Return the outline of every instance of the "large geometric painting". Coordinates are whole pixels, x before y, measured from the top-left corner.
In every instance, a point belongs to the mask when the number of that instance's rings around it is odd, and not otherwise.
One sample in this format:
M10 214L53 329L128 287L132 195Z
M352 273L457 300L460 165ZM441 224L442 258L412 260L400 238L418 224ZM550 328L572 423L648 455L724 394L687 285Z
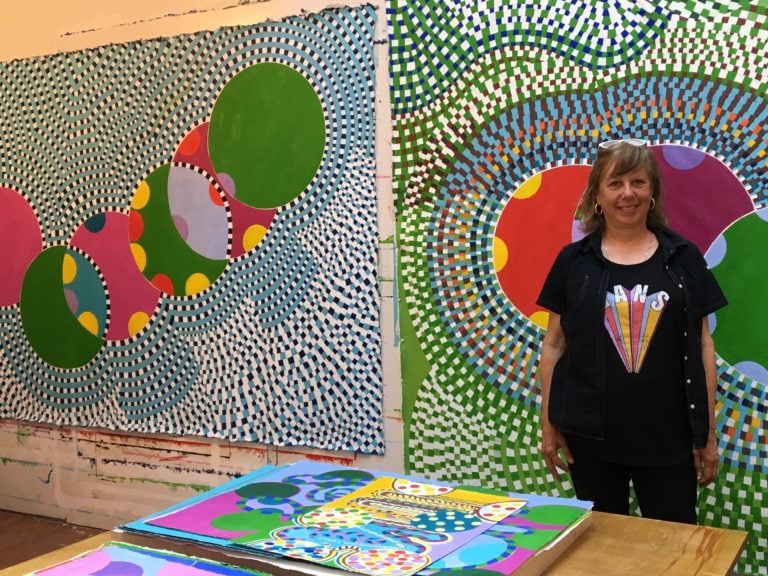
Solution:
M527 2L424 2L393 0L389 12L394 181L397 200L401 334L407 472L452 481L534 493L572 493L570 484L560 485L547 473L539 452L540 402L537 368L548 313L534 303L558 248L580 236L574 213L599 141L627 137L647 138L660 163L671 226L699 245L730 303L710 319L718 355L717 430L721 463L717 484L699 491L699 522L748 531L752 534L738 567L739 573L768 574L768 503L760 496L768 491L766 417L768 378L768 303L761 288L768 280L768 262L761 247L768 241L768 110L765 61L768 32L764 2L601 2L596 0Z
M0 64L0 165L0 418L135 431L203 435L233 440L376 453L383 452L381 352L377 274L377 212L375 182L373 32L376 16L372 6L337 9L253 25L109 46Z

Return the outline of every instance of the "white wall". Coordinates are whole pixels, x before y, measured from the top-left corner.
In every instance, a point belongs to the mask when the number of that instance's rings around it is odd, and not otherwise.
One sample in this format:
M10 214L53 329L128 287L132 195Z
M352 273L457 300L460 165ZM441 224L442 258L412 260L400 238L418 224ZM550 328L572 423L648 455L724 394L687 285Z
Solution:
M383 345L385 434L386 454L378 458L351 453L218 442L202 438L133 435L89 429L74 429L0 420L0 508L67 519L75 523L107 528L136 519L268 463L279 464L310 458L393 472L403 472L403 443L399 352L395 344L394 267L394 209L391 191L390 115L387 66L386 19L383 0L364 2L349 0L344 5L372 4L377 7L376 51L377 71L376 103L377 141L376 150L379 205L381 323ZM30 0L4 3L0 20L0 60L10 60L161 36L168 36L228 25L250 24L340 5L320 0L181 0Z

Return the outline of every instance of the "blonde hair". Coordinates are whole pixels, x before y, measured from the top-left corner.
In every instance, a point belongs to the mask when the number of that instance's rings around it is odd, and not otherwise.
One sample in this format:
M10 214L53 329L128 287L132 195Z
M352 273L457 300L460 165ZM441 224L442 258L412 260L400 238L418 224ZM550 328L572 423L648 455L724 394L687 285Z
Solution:
M652 152L647 145L641 146L624 142L617 142L616 145L607 148L599 147L596 159L589 174L587 185L577 206L577 216L580 220L582 231L587 234L597 231L602 233L605 229L605 219L595 211L596 199L599 189L600 182L610 169L611 174L620 176L638 169L644 169L650 182L654 203L648 213L646 225L650 228L662 228L667 225L668 219L663 206L663 196L658 165Z

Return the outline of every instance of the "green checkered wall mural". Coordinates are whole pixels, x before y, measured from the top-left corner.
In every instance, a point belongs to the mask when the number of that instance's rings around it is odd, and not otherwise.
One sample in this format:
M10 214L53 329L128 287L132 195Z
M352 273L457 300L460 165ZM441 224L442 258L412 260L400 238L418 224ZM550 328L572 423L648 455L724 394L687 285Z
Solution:
M402 364L407 467L409 472L472 484L541 493L572 493L548 476L538 452L540 392L535 374L547 315L534 301L556 250L578 235L574 214L598 141L632 136L648 139L661 167L671 225L698 245L727 294L730 305L709 319L718 352L718 428L721 465L717 484L700 492L699 509L701 523L750 531L748 546L737 567L741 574L768 574L768 531L763 520L768 514L762 495L768 492L766 418L768 306L760 289L768 280L768 261L757 248L768 242L768 108L766 104L767 2L642 2L593 0L526 2L485 0L481 2L393 0L388 5L391 104L393 115L393 180L397 209L399 336Z

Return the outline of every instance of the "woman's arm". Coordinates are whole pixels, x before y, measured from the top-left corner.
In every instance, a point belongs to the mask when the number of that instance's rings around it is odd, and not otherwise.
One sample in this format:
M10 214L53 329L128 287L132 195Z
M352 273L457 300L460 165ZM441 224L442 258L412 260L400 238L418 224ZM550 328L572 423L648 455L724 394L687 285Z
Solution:
M702 357L705 372L708 400L708 408L710 412L708 441L704 448L694 448L694 461L699 485L704 486L713 482L717 476L718 460L717 441L715 435L716 418L715 403L715 397L717 378L717 373L714 342L709 331L707 318L705 317L702 323L702 333L701 337Z
M560 474L558 470L569 471L568 464L573 462L573 458L561 432L549 422L549 401L551 381L555 365L566 350L566 342L565 335L562 329L559 314L550 313L546 334L543 340L539 367L540 381L542 392L542 406L541 415L542 437L541 449L546 466L556 479L560 482Z

